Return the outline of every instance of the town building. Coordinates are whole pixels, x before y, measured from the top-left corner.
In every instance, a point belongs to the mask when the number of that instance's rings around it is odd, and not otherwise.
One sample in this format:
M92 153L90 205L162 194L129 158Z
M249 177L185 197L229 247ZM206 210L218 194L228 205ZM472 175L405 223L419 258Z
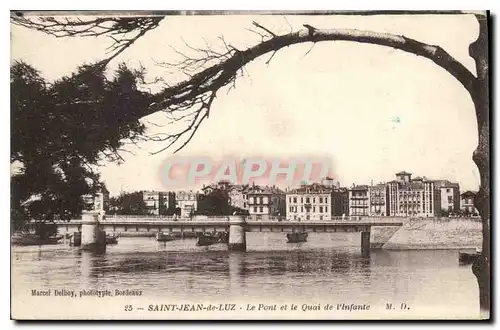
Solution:
M339 181L334 179L334 178L327 176L321 180L321 184L327 187L332 188L340 188L340 184Z
M460 208L463 214L466 215L476 216L480 214L479 213L474 204L474 200L476 195L476 192L471 191L467 191L463 193L462 193L460 197Z
M286 219L294 221L316 221L331 220L332 212L332 187L329 187L322 184L314 183L309 185L303 185L297 189L292 189L286 193L286 200L287 206Z
M182 191L176 192L175 196L176 208L180 208L181 212L181 217L190 217L197 209L198 198L198 194L191 190L189 191Z
M230 206L244 210L248 210L249 206L248 207L248 202L247 193L248 185L231 185L233 186L229 187L228 194L228 201Z
M376 185L372 185L368 187L369 202L369 206L368 215L371 216L387 216L389 213L388 188L386 184L381 183Z
M444 214L455 213L459 212L460 208L460 191L458 183L453 183L447 180L434 180L435 188L439 190L440 196L441 212L437 212Z
M223 196L227 197L228 204L234 207L246 210L248 210L248 201L247 197L246 192L248 185L237 185L225 180L221 180L221 181L207 185L203 185L202 189L201 189L204 195L209 195L216 191L223 192Z
M368 216L370 207L369 198L369 187L366 185L358 185L360 186L355 186L349 189L349 216Z
M389 211L389 216L406 216L429 217L435 216L437 211L441 209L440 203L441 199L440 192L435 186L434 182L425 178L416 177L413 181L411 177L412 174L404 171L395 174L397 179L388 183Z
M160 193L157 191L141 191L143 200L144 203L148 214L153 215L159 215L160 203Z
M265 219L271 217L285 217L286 209L285 192L275 186L270 187L268 186L262 186L253 184L253 185L247 187L245 191L248 202L248 209L250 216L257 219Z
M216 190L223 191L227 191L233 186L230 181L224 180L220 180L220 181L206 185L204 185L201 189L204 195L209 195Z
M332 206L331 204L332 212L332 216L345 216L349 215L349 190L344 187L340 187L336 188L333 188L331 193L332 199Z

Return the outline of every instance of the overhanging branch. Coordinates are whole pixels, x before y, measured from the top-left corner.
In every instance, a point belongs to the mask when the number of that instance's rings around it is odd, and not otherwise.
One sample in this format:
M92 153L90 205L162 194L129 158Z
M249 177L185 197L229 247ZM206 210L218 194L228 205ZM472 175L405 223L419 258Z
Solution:
M222 55L218 53L211 52L208 58L221 61L193 75L187 80L164 90L152 96L150 105L145 111L144 116L160 111L170 112L178 109L178 105L197 99L200 95L213 95L221 88L235 82L238 73L248 63L261 56L270 52L275 53L281 49L295 44L311 42L316 43L326 41L349 41L389 47L427 58L432 61L455 77L471 94L474 90L476 78L470 71L439 46L430 45L402 36L391 34L349 29L317 29L305 24L307 28L299 31L273 37L245 50L240 51L232 50ZM264 30L267 29L257 23L253 24ZM199 127L199 123L192 122L192 127ZM201 109L209 111L210 107ZM176 139L180 138L176 134Z

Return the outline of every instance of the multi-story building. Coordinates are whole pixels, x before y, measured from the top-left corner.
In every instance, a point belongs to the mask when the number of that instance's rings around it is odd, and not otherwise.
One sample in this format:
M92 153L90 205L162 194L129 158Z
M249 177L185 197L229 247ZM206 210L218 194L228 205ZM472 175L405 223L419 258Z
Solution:
M314 183L309 185L303 185L299 188L293 189L286 193L287 209L287 220L304 221L316 221L331 220L332 210L332 188L321 184Z
M340 184L339 181L336 180L331 177L329 177L327 176L321 180L321 184L327 187L332 188L340 188Z
M441 199L439 190L435 189L435 183L432 181L425 178L418 177L413 180L411 178L411 174L404 171L396 174L397 179L388 183L389 209L389 216L414 216L427 217L436 215L437 210L440 210L440 203Z
M205 195L210 195L213 191L217 190L222 191L227 191L233 186L230 181L225 180L221 180L216 183L212 183L207 185L203 185L201 189Z
M238 185L232 184L228 181L222 180L218 182L208 185L204 185L202 189L204 195L209 195L216 191L222 192L222 195L226 197L229 205L242 209L248 209L248 202L246 192L248 185Z
M147 191L143 190L145 191L141 191L143 201L146 207L147 213L151 215L161 215L166 213L167 209L175 207L175 193L171 192L151 191Z
M198 194L191 190L189 191L180 191L175 194L176 207L181 209L181 217L187 217L191 216L193 212L197 210Z
M387 216L389 212L388 193L388 188L386 184L380 183L381 184L373 185L368 187L369 203L369 208L368 212L369 216Z
M233 186L229 187L228 194L228 198L229 205L233 206L234 207L246 210L248 210L248 204L247 193L248 185L231 185Z
M358 185L360 186L355 186L349 189L349 216L368 216L369 214L370 203L369 202L369 187L366 185Z
M463 193L462 193L460 197L460 208L463 213L467 215L477 215L479 214L474 204L474 200L476 195L476 192L471 191L467 191Z
M453 183L447 180L434 180L435 188L439 190L440 194L441 211L448 213L458 212L460 209L460 189L458 183Z
M248 203L248 210L250 215L257 218L281 216L284 216L286 211L285 192L274 186L271 187L267 186L251 185L245 190Z
M160 193L157 191L141 191L143 199L143 201L146 207L147 211L148 214L155 215L159 215L160 201Z
M345 216L349 215L349 192L347 188L343 187L333 188L331 193L332 199L332 203L331 207L332 211L332 216Z

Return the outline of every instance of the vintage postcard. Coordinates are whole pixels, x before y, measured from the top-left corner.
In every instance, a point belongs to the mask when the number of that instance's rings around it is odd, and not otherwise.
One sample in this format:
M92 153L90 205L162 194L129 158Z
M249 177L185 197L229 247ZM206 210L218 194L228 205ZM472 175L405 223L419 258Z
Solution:
M11 318L18 320L152 320L309 320L490 319L490 192L489 17L488 12L277 12L197 11L136 12L12 12L11 17L11 52L10 73L11 105Z

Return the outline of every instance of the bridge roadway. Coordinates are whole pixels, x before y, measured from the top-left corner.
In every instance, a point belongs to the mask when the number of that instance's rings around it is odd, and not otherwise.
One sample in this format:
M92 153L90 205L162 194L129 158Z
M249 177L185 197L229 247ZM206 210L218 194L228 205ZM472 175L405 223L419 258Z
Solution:
M124 236L143 236L154 235L157 231L185 234L190 233L213 232L230 232L230 243L236 240L239 245L244 244L242 250L246 250L245 232L278 232L289 233L294 232L341 233L361 232L361 247L364 254L370 249L370 237L371 227L398 227L403 225L402 220L381 217L377 218L366 217L364 218L354 217L343 220L319 221L306 221L248 220L244 217L238 216L218 217L199 219L183 219L175 220L152 217L131 218L115 216L99 221L99 227L108 233L120 233ZM82 220L72 220L68 222L62 221L57 222L59 233L70 233L81 230Z

